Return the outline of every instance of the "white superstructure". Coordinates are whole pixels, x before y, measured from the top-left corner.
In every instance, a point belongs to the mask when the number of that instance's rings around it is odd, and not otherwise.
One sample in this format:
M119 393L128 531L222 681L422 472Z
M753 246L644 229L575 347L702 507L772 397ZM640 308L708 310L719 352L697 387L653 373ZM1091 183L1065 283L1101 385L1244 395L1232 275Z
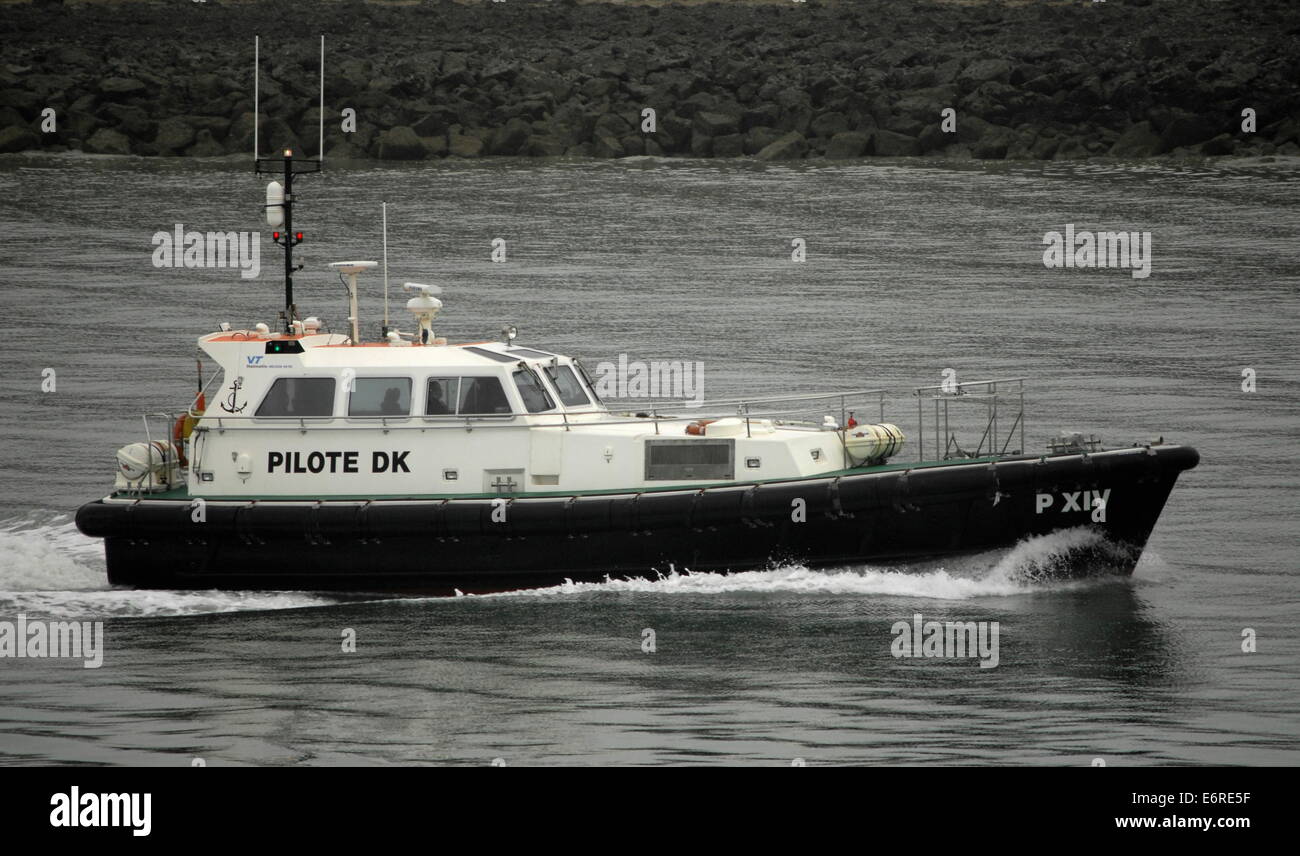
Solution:
M580 364L566 356L504 342L419 344L392 335L385 341L352 345L349 335L312 332L314 318L300 334L224 330L199 338L199 346L221 366L224 379L188 438L189 494L206 497L379 497L600 491L804 477L842 470L854 464L844 448L844 434L835 424L781 424L769 419L731 417L703 423L692 418L612 413L601 403Z

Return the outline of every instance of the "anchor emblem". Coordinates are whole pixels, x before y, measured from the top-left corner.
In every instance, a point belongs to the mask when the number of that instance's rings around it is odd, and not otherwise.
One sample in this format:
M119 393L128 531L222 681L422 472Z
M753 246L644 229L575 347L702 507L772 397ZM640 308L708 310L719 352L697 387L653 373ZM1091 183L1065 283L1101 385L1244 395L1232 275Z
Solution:
M238 413L246 408L247 402L241 405L237 403L237 396L242 386L242 378L236 378L232 383L230 389L230 393L226 400L221 403L221 408L228 413Z

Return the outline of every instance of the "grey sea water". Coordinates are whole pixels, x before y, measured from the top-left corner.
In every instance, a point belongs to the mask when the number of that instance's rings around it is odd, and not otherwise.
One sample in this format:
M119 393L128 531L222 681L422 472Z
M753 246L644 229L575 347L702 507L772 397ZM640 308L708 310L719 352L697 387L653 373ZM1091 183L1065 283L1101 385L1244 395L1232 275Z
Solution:
M997 553L914 567L779 568L730 576L683 575L481 597L367 600L306 593L138 592L107 587L100 544L75 532L71 511L110 489L115 448L141 437L143 411L180 407L193 392L195 338L220 324L272 323L280 302L278 254L260 220L264 184L244 166L76 157L8 157L0 164L0 619L56 616L105 621L105 662L0 659L0 763L207 764L787 764L1018 764L1051 765L1264 764L1300 763L1300 629L1297 625L1300 263L1300 171L1292 164L881 164L772 166L680 161L442 163L400 168L338 166L299 181L297 303L341 328L346 297L326 262L380 256L380 201L388 201L391 279L441 283L446 291L438 331L455 342L491 338L505 322L520 327L520 342L600 360L701 360L707 398L887 386L893 418L915 432L914 386L938 383L946 367L963 379L1029 375L1029 449L1063 428L1093 431L1117 445L1159 436L1199 447L1203 464L1180 480L1134 578L1084 583L1034 581L1033 573L1080 536L1068 533ZM1152 232L1153 274L1143 281L1122 270L1046 270L1041 262L1043 234L1067 225ZM262 277L245 281L234 271L154 269L151 237L180 223L191 229L262 231ZM891 626L918 613L928 620L999 621L1000 665L893 658ZM361 311L373 331L383 314L380 278L369 277ZM490 262L493 238L506 239L507 263ZM792 239L807 240L807 262L791 262ZM41 392L43 369L55 369L57 391ZM340 651L344 630L356 631L357 653ZM1243 630L1255 631L1257 653L1242 652ZM642 652L643 630L655 630L656 652ZM1245 368L1254 369L1257 391L1242 391Z

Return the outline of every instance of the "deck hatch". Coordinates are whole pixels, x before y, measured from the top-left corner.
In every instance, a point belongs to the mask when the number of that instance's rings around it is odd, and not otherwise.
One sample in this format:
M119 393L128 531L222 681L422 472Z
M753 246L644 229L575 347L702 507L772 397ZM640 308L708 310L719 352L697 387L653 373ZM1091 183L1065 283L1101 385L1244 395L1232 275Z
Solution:
M506 363L518 363L520 358L498 352L482 348L470 346L465 346L463 350L487 357L496 361Z

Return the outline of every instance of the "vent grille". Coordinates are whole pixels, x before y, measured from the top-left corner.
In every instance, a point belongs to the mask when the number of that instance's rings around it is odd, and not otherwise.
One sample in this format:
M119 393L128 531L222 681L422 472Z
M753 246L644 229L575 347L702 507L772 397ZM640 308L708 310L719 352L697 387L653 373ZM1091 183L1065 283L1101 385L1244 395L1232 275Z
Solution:
M729 480L734 478L734 440L707 440L662 439L645 441L645 477L647 481L664 480Z

